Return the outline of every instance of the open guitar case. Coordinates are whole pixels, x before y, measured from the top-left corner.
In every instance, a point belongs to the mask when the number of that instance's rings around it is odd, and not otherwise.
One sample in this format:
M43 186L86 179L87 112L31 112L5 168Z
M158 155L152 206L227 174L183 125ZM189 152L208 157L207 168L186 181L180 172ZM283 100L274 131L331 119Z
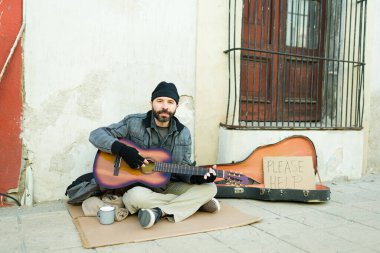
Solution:
M284 201L307 202L327 202L330 198L330 191L329 187L323 185L319 176L317 166L317 158L314 144L308 137L296 135L284 139L279 142L259 147L252 152L245 160L228 164L217 164L217 170L226 170L243 174L249 178L249 184L243 185L239 185L227 184L223 178L217 178L215 182L217 186L217 198L231 198L250 199L272 201ZM291 189L273 189L264 187L263 156L311 156L313 161L313 166L317 177L319 181L313 190Z

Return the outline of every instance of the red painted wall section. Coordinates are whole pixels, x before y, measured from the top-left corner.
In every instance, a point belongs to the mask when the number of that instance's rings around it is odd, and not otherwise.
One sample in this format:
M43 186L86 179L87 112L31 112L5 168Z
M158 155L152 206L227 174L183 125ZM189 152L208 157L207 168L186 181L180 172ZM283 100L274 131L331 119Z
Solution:
M0 83L0 192L4 193L13 188L16 188L18 184L21 165L21 158L22 146L20 138L22 110L22 56L21 39L7 67L3 77ZM22 23L22 0L0 0L0 72L2 70L14 42L16 38Z

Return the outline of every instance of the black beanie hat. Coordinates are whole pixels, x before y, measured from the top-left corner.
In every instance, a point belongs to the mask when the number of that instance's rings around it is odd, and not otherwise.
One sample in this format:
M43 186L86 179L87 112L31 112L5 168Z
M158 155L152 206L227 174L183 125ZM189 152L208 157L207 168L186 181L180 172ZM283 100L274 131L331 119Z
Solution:
M175 100L178 105L179 97L176 86L172 83L168 83L164 81L161 82L160 82L152 93L151 100L152 102L155 98L160 97L169 97Z

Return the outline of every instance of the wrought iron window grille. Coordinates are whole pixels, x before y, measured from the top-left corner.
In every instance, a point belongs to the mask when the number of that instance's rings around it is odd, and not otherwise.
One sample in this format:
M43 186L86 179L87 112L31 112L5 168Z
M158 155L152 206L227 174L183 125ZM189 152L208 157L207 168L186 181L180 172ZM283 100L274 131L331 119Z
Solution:
M221 125L227 128L238 129L278 129L357 130L362 129L364 109L364 78L367 1L347 0L229 0L228 32L228 49L224 51L228 56L229 86L226 120Z

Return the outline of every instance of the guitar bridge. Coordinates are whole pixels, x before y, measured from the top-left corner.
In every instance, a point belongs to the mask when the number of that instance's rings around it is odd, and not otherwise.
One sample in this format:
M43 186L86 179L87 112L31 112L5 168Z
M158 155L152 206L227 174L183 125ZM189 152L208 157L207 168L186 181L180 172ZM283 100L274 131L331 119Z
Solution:
M120 175L119 174L120 167L121 163L121 157L118 155L117 155L114 162L114 171L113 175L116 176Z

